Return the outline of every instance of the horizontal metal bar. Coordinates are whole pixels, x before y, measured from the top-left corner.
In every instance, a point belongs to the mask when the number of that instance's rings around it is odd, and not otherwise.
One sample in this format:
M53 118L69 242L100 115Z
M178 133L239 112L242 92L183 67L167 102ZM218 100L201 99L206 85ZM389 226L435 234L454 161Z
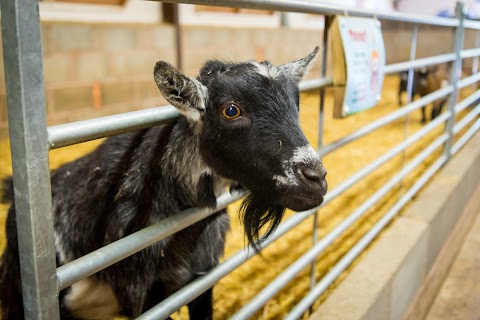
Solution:
M114 115L48 127L48 138L50 149L54 149L74 144L92 140L130 131L138 130L169 122L173 120L179 116L179 112L172 105L153 108ZM299 84L300 91L307 91L332 85L333 81L331 77L304 81Z
M467 28L476 29L480 29L480 22L475 20L469 20L465 19L464 22L464 27Z
M299 84L299 88L300 92L303 92L321 88L333 85L333 78L331 77L328 77L324 78L308 80L304 81Z
M180 289L146 312L135 319L139 320L149 320L166 319L182 307L192 301L217 283L222 278L238 267L254 255L254 250L251 247L249 251L241 251L213 269L207 274L196 279Z
M473 84L479 81L480 79L480 73L475 73L477 74L473 74L465 78L458 81L457 87L460 89Z
M454 61L456 57L454 53L447 53L449 54L444 54L430 57L407 61L386 65L384 70L385 74L397 73L408 70L411 68L415 69L443 63Z
M258 310L271 298L277 294L279 290L289 283L300 272L311 263L332 243L363 215L399 182L414 168L418 165L436 149L425 149L429 151L420 154L408 165L368 199L355 211L348 217L344 220L305 254L293 263L258 294L238 311L231 319L237 320L250 318ZM445 133L445 138L432 145L437 147L448 138ZM421 136L424 136L434 128L435 126L431 126L429 131L424 131ZM436 126L444 121L448 118L444 116L442 120L437 122ZM411 135L409 144L416 141ZM420 138L417 134L416 138L417 140ZM396 148L402 150L406 147L400 148ZM400 144L405 145L405 141Z
M255 252L251 246L248 246L223 262L214 268L207 274L196 279L180 289L139 317L138 320L153 320L166 318L210 288L218 282L218 281L255 255ZM275 241L296 226L312 215L318 209L314 209L297 213L282 223L274 233L259 246L263 249Z
M479 100L480 98L480 90L477 90L469 96L457 104L454 109L456 114L462 111L466 108L468 107Z
M141 319L155 319L167 317L197 297L211 287L221 279L253 256L254 252L252 248L248 248L240 251L220 265L213 269L206 275L196 280L178 291L155 307L149 312L142 315ZM395 148L376 160L353 176L328 193L324 200L322 206L326 205L348 189L352 185L374 170L407 147L430 132L449 117L449 112L446 112L419 130ZM305 212L297 213L289 219L282 223L272 236L267 239L261 246L262 249L269 245L312 215L319 208L315 208Z
M479 104L459 121L458 123L454 125L453 129L453 133L456 134L460 131L471 122L477 118L480 113L480 104Z
M378 158L373 161L353 175L343 181L336 187L328 193L329 198L326 198L322 206L326 205L331 200L335 199L346 191L351 187L369 174L377 169L389 160L425 136L438 126L446 121L450 116L450 111L446 111L410 136Z
M348 14L348 16L366 17L413 23L427 24L441 26L455 27L459 25L458 20L453 18L445 18L422 15L395 13L377 12L364 10L354 9L347 7L335 6L312 1L292 0L287 1L283 0L153 0L165 2L215 6L264 10L290 12L309 13L327 15L341 15Z
M110 266L115 263L179 231L186 228L224 208L232 202L241 198L241 194L233 196L226 193L217 198L217 208L213 209L205 208L193 208L185 210L156 224L150 226L103 247L58 268L57 269L57 281L59 290L65 289L74 283Z
M287 320L293 320L301 318L302 314L307 310L341 273L361 252L362 246L366 246L383 228L386 223L386 218L380 220L378 227L374 227L356 244L329 272L293 309L285 318ZM409 173L419 165L439 147L448 140L448 134L443 134L427 147L379 190L360 206L348 219L358 213L358 216L351 219L352 222L344 227L342 233L350 226L374 204L377 202ZM414 185L387 213L389 219L397 213L413 195L411 190L418 191L445 162L448 158L442 155L434 164ZM318 255L324 250L319 250Z
M404 207L446 162L448 158L444 155L438 159L390 209L341 259L338 263L333 266L330 270L287 316L285 319L299 319L304 312L309 309L311 305L315 302L338 277L365 249L391 221L398 213Z
M388 151L383 155L373 161L365 167L339 184L339 185L329 192L322 205L323 206L327 204L332 200L333 200L369 174L405 149L425 136L442 123L444 123L450 116L452 114L448 110L433 120L406 139Z
M403 107L377 120L372 122L356 131L329 144L319 150L320 158L336 150L341 147L362 137L404 116L417 109L449 94L453 91L453 87L451 85L438 90L410 103Z
M463 58L469 58L476 57L480 56L480 48L474 48L472 49L465 49L460 52L460 57Z
M478 119L467 131L452 147L451 151L450 151L452 155L456 154L464 145L480 128L480 119Z
M100 138L120 133L137 130L161 124L172 120L178 117L179 113L173 106L164 106L114 115L59 125L48 127L48 138L50 149L58 148L70 145Z

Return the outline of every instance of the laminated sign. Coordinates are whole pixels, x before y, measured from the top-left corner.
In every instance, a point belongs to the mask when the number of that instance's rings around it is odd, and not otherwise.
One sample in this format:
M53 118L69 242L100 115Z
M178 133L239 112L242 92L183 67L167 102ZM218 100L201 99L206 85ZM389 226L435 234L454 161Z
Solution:
M334 72L333 76L335 96L334 117L339 118L360 112L376 105L380 99L384 77L385 57L385 51L380 22L376 19L336 16L331 27Z

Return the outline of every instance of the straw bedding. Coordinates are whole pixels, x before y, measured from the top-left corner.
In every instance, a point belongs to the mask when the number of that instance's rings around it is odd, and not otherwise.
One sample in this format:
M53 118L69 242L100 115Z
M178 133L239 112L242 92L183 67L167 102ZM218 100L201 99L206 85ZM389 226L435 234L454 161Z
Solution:
M218 283L214 289L215 313L216 319L227 319L301 255L312 246L313 219L309 218L301 224L264 250L262 256L256 256ZM333 190L339 183L400 142L405 138L405 119L401 119L327 156L323 160L328 173L329 190ZM318 216L317 228L319 237L323 237L397 172L401 169L404 159L403 155L399 155L377 170L340 197L321 209ZM316 275L317 279L326 274L334 264L378 219L399 197L401 189L405 190L438 155L438 151L405 179L402 183L371 209L318 259L316 265ZM332 119L332 96L327 92L325 115L324 144L331 142L397 109L396 97L398 77L387 77L382 100L378 106L366 112L344 119ZM280 292L255 315L254 319L281 319L301 298L308 291L310 270L308 267L293 281ZM303 94L301 102L301 122L308 139L312 145L317 146L319 103L318 94ZM239 202L229 206L229 212L232 217L231 230L228 234L225 259L229 257L243 248L246 243L241 225L237 216ZM78 157L98 146L99 141L94 141L52 151L49 156L52 169ZM8 141L0 141L0 178L11 174L11 164ZM436 130L407 150L405 157L407 162L415 156L419 150L433 141L443 129L442 125ZM5 244L4 228L7 206L0 204L0 247L2 251ZM415 111L409 118L408 136L420 128L420 111ZM187 319L186 312L183 310L175 315L175 319ZM317 304L328 295L327 291ZM288 212L286 218L295 213ZM337 282L345 277L345 272Z

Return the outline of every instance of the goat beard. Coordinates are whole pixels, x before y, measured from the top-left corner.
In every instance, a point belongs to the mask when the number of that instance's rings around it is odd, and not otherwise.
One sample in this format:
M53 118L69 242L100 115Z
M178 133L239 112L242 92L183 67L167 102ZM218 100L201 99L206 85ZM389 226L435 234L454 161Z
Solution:
M242 203L240 210L240 216L243 221L245 234L249 243L257 253L261 250L260 245L273 233L280 223L284 215L286 208L280 205L272 203L272 201L251 193L249 193ZM261 229L266 226L265 233L260 236Z

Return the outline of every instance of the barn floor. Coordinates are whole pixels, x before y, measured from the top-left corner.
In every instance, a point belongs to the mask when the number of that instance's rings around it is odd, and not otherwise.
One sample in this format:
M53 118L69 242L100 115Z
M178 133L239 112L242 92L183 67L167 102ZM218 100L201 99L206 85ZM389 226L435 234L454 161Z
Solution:
M256 256L221 281L214 289L215 319L227 319L279 274L312 245L312 221L311 217L263 251L262 256ZM421 127L420 112L416 111L408 118L408 129L405 131L405 119L399 120L327 156L323 160L328 172L329 191L334 189L339 183L359 170L413 133ZM400 155L393 159L331 203L320 210L317 228L320 237L324 236L382 185L410 159L422 148L430 143L444 127L440 126L435 131L407 150L404 156ZM436 158L435 154L403 181L402 184L376 205L340 239L331 246L317 261L316 270L317 279L323 276L336 261L355 243L398 198L401 188L407 189L424 168ZM327 144L397 109L397 93L398 77L387 77L385 81L383 99L375 108L345 119L333 119L333 101L331 95L327 94L325 117L324 144ZM256 315L255 319L281 319L301 298L309 289L309 268L305 270L275 297ZM301 101L301 122L307 136L312 145L317 146L318 116L319 94L304 94ZM229 257L246 246L243 231L237 215L239 202L228 207L232 220L231 230L228 235L225 258ZM51 168L55 168L84 154L97 146L99 142L94 141L52 151L50 157ZM0 177L12 174L8 140L0 141ZM5 244L4 227L7 207L0 204L0 251ZM176 315L176 319L187 319L184 310ZM294 214L288 211L287 217Z
M467 235L458 255L455 260L425 320L474 319L479 319L480 311L480 257L477 253L480 245L480 214L476 219Z

